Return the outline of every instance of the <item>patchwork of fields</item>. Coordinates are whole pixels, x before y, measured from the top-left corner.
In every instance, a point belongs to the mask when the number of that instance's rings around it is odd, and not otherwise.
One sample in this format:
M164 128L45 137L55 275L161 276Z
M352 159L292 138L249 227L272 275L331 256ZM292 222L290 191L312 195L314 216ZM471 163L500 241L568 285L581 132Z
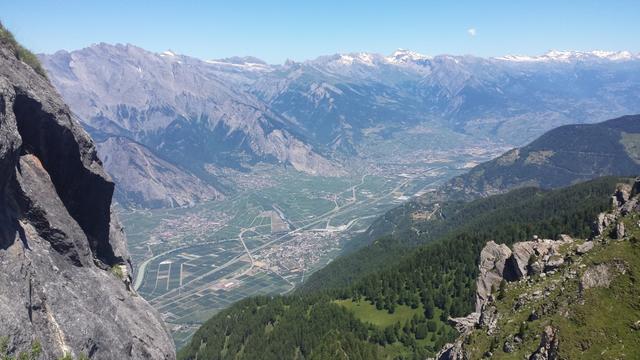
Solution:
M399 158L389 162L388 152L384 163L374 156L370 161L375 164L352 170L359 176L345 177L313 177L285 168L256 171L253 176L259 180L253 188L248 183L246 189L221 201L203 203L190 208L147 210L120 210L120 216L125 226L135 270L135 287L162 315L169 326L178 347L185 343L201 323L220 310L245 297L261 294L283 294L291 291L312 273L340 255L345 244L367 228L378 215L415 195L434 188L447 179L463 170L463 165L471 159L489 157L493 155L473 147L453 157L442 157L439 152L426 153L416 148L416 159ZM434 141L423 137L422 141Z

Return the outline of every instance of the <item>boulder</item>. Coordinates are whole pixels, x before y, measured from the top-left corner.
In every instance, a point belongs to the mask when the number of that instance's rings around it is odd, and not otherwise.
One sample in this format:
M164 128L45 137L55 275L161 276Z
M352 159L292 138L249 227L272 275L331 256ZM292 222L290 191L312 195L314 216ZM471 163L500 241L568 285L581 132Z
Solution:
M625 234L625 227L623 222L621 221L617 223L616 228L616 239L621 240L624 238Z
M474 312L465 317L451 318L447 319L456 329L459 333L464 334L475 328L479 321L480 317L480 312Z
M601 264L592 267L586 270L583 274L580 279L580 289L583 290L599 287L609 287L611 280L611 274L607 265Z
M638 207L638 197L634 197L628 201L620 208L620 212L623 216L628 214L635 210L637 211Z
M593 229L596 236L604 235L605 230L612 224L615 222L616 218L617 217L613 214L609 213L600 213L598 216Z
M541 261L535 261L527 265L527 271L529 272L526 274L532 276L537 275L544 275L543 271L544 267L543 262Z
M614 211L618 210L619 206L619 203L617 197L614 195L610 197L610 210Z
M478 322L478 326L482 328L486 329L486 333L490 335L493 334L496 329L498 321L498 311L495 305L488 302L483 304L480 312L480 316Z
M576 252L579 255L583 255L590 251L594 246L594 242L592 241L587 241L577 247Z
M558 240L563 242L566 243L570 243L574 241L574 240L571 236L564 234L560 234Z
M617 202L617 207L619 207L625 204L631 197L632 190L632 186L629 184L619 184L614 195L615 198Z
M550 272L560 267L564 264L564 258L561 256L557 255L553 255L545 262L544 269L545 272Z
M509 336L505 341L503 347L503 351L506 353L511 353L515 350L514 339L512 336Z
M480 255L479 274L476 283L476 312L481 311L483 305L489 298L492 289L498 289L500 283L503 279L506 261L512 254L511 250L506 245L502 244L498 245L493 241L489 241L482 250Z
M436 360L470 360L471 358L464 349L463 344L463 337L459 337L454 343L450 343L443 346L436 356Z

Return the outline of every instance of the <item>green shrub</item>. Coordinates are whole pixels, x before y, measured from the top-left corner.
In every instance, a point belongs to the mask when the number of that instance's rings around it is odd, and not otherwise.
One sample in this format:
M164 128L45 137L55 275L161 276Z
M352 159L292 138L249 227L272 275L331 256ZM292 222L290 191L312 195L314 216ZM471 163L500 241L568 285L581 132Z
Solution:
M0 360L37 360L42 353L42 348L40 342L37 340L33 341L31 345L31 352L19 352L15 357L9 354L8 350L9 346L9 337L5 336L0 337Z
M506 282L503 278L499 286L499 292L497 298L498 300L502 300L505 298L505 294Z
M121 266L117 264L111 267L111 273L118 277L119 279L124 280L124 273Z
M12 33L4 27L0 21L0 42L6 43L10 47L17 59L18 59L30 66L34 71L43 77L48 78L45 71L37 57L37 56L19 44L15 39Z

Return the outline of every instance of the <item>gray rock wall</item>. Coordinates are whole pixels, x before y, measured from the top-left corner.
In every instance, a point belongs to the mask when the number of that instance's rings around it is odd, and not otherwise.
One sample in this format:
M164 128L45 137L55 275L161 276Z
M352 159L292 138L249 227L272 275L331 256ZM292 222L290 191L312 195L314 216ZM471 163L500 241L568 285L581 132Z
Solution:
M111 211L111 200L115 186L103 169L91 139L71 117L69 110L47 80L38 75L28 66L17 59L9 47L0 41L0 336L9 341L8 352L14 355L30 349L36 342L42 346L42 358L53 359L69 354L75 357L85 355L93 359L175 359L174 345L159 316L147 302L130 289L130 266L125 237L117 218Z

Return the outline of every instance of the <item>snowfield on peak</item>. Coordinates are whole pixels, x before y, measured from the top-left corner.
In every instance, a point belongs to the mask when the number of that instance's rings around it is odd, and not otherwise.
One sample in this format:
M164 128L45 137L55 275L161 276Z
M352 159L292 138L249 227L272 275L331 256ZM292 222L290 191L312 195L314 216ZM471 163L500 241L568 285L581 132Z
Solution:
M586 60L598 60L621 61L640 59L640 54L634 56L630 51L607 51L597 50L585 52L577 51L564 51L552 50L540 56L512 55L501 56L494 59L500 60L518 62L570 62Z

